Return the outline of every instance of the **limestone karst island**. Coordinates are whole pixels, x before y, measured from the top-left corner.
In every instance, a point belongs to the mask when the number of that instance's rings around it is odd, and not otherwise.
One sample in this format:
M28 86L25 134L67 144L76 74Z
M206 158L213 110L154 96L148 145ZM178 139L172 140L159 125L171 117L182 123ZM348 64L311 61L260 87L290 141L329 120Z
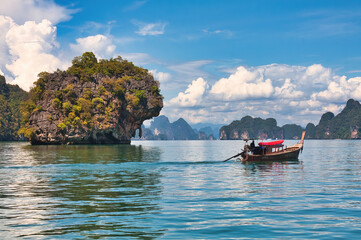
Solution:
M22 108L22 126L19 132L29 139L32 144L95 144L130 143L130 139L134 136L137 129L141 129L142 122L158 115L163 106L163 99L159 89L159 84L147 70L136 66L120 57L107 60L98 60L92 52L86 52L80 57L75 57L72 62L72 66L65 71L57 71L53 73L41 72L29 94L29 99Z

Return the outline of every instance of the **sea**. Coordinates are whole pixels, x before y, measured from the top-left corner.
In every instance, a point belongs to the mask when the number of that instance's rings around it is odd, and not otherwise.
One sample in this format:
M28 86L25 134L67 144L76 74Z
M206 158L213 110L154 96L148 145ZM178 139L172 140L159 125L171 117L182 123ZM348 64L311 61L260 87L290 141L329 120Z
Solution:
M298 161L255 163L246 164L234 160L222 161L242 151L243 141L219 141L134 141L129 145L82 145L32 146L28 143L10 142L0 142L0 239L361 239L361 140L306 140ZM293 145L297 141L285 140L286 145Z

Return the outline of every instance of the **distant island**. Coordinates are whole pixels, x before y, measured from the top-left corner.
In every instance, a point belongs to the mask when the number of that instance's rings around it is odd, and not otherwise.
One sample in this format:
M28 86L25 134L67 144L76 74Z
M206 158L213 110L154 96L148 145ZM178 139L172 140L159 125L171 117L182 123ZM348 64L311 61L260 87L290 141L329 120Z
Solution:
M306 130L306 139L357 139L361 138L361 106L359 102L349 98L345 107L338 115L334 116L334 114L330 112L323 114L317 126L311 123L307 124L305 129L298 125L294 124L287 124L281 127L277 126L277 121L273 118L264 119L258 118L254 118L250 116L243 117L241 120L237 120L226 126L223 126L220 130L220 140L242 139L251 138L269 139L267 138L276 139L299 139L303 130Z
M276 119L272 118L263 119L258 117L245 116L240 120L234 120L231 124L224 126L212 124L196 124L202 128L193 127L182 118L180 118L176 121L171 123L168 118L164 115L154 118L149 127L142 126L142 137L137 136L136 139L149 140L213 140L217 139L226 140L237 140L250 138L269 139L300 139L302 131L306 130L306 139L357 139L361 138L361 107L360 102L350 99L343 110L336 116L330 112L323 114L317 126L312 123L307 124L306 128L295 124L286 124L278 127Z
M332 112L328 112L323 114L318 125L308 124L305 130L309 131L309 138L324 139L361 139L361 105L359 102L349 98L345 107L339 114L335 116Z
M92 52L86 52L81 57L75 57L67 71L57 71L53 73L41 72L29 94L29 98L22 107L22 126L18 132L28 138L32 144L92 144L115 143L130 143L130 139L135 135L135 131L141 128L143 121L159 115L159 113L163 106L162 96L159 89L159 84L147 70L136 66L120 57L108 60L98 60Z
M323 114L318 124L309 123L305 128L295 124L287 124L279 127L275 118L264 119L257 117L246 116L227 125L201 123L190 125L182 117L173 123L164 115L157 117L163 106L162 96L159 89L159 84L148 71L120 58L98 61L93 53L87 52L73 60L73 65L66 71L57 71L53 73L40 73L39 78L30 92L26 92L16 85L7 84L4 77L0 75L0 141L8 141L29 140L34 144L54 144L129 143L131 139L154 140L236 140L248 138L273 139L299 139L302 131L306 130L306 139L361 139L361 104L357 101L352 99L348 100L344 109L336 116L330 112ZM142 126L143 120L154 118L149 127Z
M191 127L183 118L180 118L176 121L171 123L167 117L163 115L154 118L149 127L150 128L142 127L142 136L140 139L145 140L214 140L218 139L219 126L209 124L204 127L199 128L199 130ZM139 135L137 138L139 139Z

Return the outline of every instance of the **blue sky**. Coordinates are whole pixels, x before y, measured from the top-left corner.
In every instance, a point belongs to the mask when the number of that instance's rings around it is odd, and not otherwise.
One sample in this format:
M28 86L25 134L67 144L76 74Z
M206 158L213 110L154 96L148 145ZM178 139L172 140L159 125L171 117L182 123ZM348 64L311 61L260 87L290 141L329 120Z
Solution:
M182 117L191 122L229 123L246 115L265 118L274 116L280 124L293 123L304 125L310 122L317 123L322 113L329 111L336 113L340 111L349 97L361 101L361 44L361 1L274 1L270 0L238 1L168 1L162 0L124 1L85 1L3 0L0 9L0 53L3 57L0 61L0 70L9 81L28 89L39 71L51 71L57 68L66 69L73 58L85 51L94 51L99 58L107 58L120 55L150 70L160 82L165 105L162 112L172 120Z

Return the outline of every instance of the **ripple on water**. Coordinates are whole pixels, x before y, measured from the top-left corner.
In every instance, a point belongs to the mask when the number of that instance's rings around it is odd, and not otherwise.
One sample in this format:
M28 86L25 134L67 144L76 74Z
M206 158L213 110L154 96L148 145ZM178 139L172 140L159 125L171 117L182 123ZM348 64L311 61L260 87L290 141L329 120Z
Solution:
M221 161L238 152L241 143L237 141L165 141L144 142L138 141L134 145L78 146L30 146L26 143L0 143L0 235L5 239L23 238L48 239L155 238L172 239L230 239L235 238L328 239L332 238L355 239L361 234L361 150L359 141L306 141L300 161L251 164Z

